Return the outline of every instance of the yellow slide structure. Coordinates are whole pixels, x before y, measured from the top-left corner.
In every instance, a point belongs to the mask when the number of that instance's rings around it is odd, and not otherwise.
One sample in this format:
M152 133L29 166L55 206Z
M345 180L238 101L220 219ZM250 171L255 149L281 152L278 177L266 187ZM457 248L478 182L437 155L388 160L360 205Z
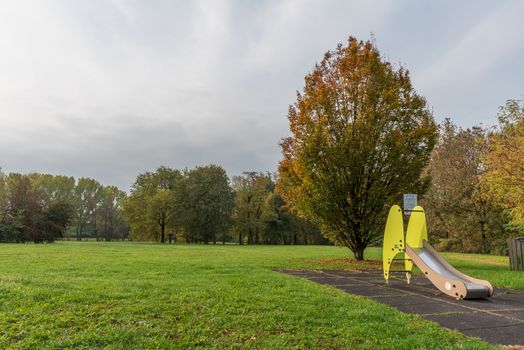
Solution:
M420 206L414 207L409 221L405 238L402 211L398 205L394 205L390 209L384 235L383 258L384 277L387 282L391 274L391 266L396 256L402 253L405 267L406 276L409 284L414 263L436 287L444 293L457 299L487 298L493 296L493 286L487 281L473 278L462 273L451 266L428 242L428 236L426 220L424 209Z

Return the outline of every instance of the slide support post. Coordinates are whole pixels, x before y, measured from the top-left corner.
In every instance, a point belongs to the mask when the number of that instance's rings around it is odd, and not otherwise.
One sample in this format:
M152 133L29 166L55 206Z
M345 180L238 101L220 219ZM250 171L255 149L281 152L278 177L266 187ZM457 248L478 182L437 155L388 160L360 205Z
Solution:
M401 208L397 205L393 205L389 211L388 218L386 224L383 243L383 269L384 277L387 284L390 274L390 270L394 259L397 254L405 252L405 247L404 228L402 212Z

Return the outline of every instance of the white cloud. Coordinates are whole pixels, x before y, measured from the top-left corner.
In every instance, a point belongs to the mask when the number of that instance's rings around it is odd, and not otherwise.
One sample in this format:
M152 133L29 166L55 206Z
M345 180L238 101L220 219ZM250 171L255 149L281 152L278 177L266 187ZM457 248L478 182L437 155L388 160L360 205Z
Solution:
M327 50L346 40L350 34L366 40L373 31L383 53L393 61L407 61L416 85L438 111L468 113L472 115L480 109L495 108L493 100L478 101L475 89L480 82L495 81L491 74L510 78L507 67L500 67L510 57L515 64L522 62L522 31L518 30L523 12L521 3L484 4L476 11L470 11L475 2L457 9L453 2L437 4L430 10L414 1L371 1L361 2L296 0L247 2L239 1L112 1L74 2L62 0L0 2L0 166L9 171L39 171L92 177L127 188L139 172L164 164L179 167L193 166L212 162L224 165L231 175L247 170L275 170L280 154L277 141L287 133L286 109L302 86L304 76ZM492 99L522 94L522 70L514 71L505 89L498 89ZM442 21L435 13L452 13L449 26L457 32L434 36L430 29L443 30ZM451 76L463 92L459 99L449 99ZM444 48L439 56L429 57L430 47ZM421 23L428 32L418 31ZM466 12L469 21L460 20Z

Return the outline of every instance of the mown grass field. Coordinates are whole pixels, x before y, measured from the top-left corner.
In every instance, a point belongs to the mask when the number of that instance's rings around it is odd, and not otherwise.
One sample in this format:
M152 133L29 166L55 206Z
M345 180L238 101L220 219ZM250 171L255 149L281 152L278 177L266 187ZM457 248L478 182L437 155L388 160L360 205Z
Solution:
M278 269L377 267L377 261L351 265L344 259L350 256L346 249L333 247L170 245L127 243L60 242L46 245L14 245L0 244L0 349L78 349L87 348L132 349L258 348L265 349L488 349L493 347L414 316L400 313L387 306L298 278L277 273ZM452 263L467 273L491 280L494 284L524 289L524 276L508 271L506 258L455 254L447 254ZM381 249L369 249L368 258L379 258Z

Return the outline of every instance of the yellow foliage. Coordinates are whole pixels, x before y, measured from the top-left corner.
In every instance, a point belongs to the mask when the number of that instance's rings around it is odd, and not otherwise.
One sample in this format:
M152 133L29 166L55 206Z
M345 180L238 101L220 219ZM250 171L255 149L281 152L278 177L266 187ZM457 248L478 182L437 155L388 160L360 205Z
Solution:
M521 102L512 100L507 102L506 106L502 108L499 116L500 128L490 135L488 152L485 157L485 161L487 169L484 179L490 190L490 192L494 197L502 206L510 211L512 218L512 223L517 226L524 227L524 110L524 106Z

